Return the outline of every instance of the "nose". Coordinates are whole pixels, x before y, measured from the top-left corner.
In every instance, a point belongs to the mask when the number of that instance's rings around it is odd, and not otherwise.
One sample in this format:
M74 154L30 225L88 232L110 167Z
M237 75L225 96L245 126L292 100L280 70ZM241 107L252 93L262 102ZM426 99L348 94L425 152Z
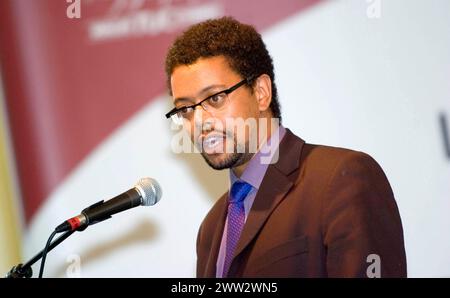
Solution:
M208 131L212 129L214 126L214 119L212 115L207 111L202 108L201 108L197 110L198 106L194 111L194 119L195 129L200 132L204 131Z
M207 119L213 117L213 115L201 105L199 105L195 107L193 113L194 120L196 123L199 122L203 122L203 119Z

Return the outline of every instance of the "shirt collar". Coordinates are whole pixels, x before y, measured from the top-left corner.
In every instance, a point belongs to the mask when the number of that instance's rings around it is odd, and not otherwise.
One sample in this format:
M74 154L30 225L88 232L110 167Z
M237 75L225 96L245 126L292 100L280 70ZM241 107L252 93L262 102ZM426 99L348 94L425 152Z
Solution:
M286 129L281 125L280 125L275 133L273 133L269 139L263 145L257 153L253 156L240 178L237 177L232 169L229 170L230 176L230 185L233 185L237 180L241 180L250 184L254 189L259 189L261 183L269 165L267 161L272 160L274 153L278 150L279 144L286 133Z

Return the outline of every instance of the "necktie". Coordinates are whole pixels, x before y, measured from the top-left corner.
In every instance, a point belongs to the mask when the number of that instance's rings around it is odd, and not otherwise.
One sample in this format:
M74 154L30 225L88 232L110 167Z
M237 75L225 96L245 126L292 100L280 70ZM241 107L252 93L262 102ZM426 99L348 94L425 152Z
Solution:
M226 249L226 253L222 276L226 277L232 261L234 252L244 225L245 219L244 200L252 188L251 184L241 181L237 181L232 185L229 196L228 213L227 236Z

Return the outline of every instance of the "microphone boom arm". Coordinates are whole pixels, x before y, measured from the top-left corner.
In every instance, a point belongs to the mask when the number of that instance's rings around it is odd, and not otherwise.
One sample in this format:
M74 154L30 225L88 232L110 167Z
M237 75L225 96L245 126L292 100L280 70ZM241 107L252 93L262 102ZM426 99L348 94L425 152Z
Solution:
M11 269L6 276L6 278L31 278L33 274L31 266L41 258L43 254L43 250L42 250L26 263L24 265L20 264L19 264ZM50 251L70 236L75 232L75 230L71 230L66 232L59 237L51 243L49 247L48 252Z

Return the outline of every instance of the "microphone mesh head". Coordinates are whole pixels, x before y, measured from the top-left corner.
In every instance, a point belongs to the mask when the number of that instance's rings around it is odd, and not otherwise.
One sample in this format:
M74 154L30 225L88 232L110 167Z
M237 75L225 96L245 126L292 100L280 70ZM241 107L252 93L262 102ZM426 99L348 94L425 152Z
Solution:
M136 188L137 188L142 197L142 205L146 206L150 206L155 204L160 201L160 200L162 196L162 190L158 182L154 179L147 177L145 178L141 178L137 183L135 187Z

